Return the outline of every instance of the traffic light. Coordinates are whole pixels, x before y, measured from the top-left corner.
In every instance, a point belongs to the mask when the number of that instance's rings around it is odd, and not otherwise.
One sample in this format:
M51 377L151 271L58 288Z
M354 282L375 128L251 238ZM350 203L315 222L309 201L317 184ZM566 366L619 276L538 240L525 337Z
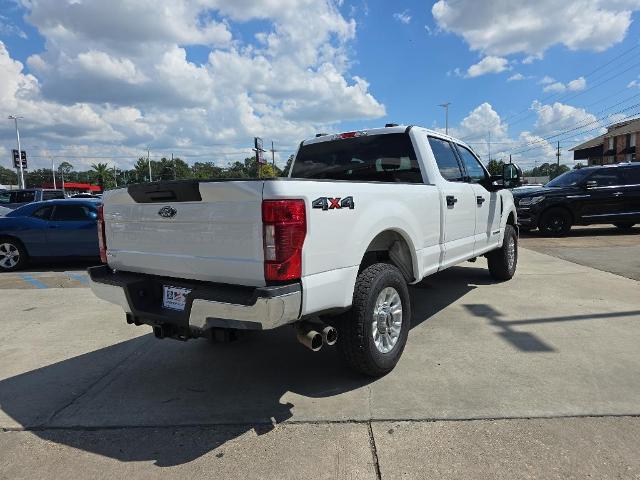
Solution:
M17 149L13 149L12 151L13 157L14 168L19 169L20 167L18 154L18 150ZM22 168L23 170L27 169L27 160L26 151L22 150L20 155L22 163Z

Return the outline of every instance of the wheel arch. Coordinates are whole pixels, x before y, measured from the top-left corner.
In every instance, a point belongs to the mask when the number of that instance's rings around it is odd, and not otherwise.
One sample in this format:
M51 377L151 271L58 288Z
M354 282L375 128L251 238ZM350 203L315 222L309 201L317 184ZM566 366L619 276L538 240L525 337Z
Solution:
M376 234L371 240L360 256L360 271L372 264L381 261L385 261L392 264L398 268L405 278L408 283L418 281L419 271L417 255L414 244L407 232L399 228L387 228Z

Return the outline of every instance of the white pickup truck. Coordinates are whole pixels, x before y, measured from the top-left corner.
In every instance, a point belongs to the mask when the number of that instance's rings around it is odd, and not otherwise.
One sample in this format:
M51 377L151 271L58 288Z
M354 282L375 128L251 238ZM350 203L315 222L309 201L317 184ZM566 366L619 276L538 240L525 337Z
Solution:
M89 269L92 290L99 297L123 306L128 323L152 325L156 337L228 339L241 329L264 330L295 323L299 341L313 350L336 342L345 362L358 371L375 377L389 372L396 365L406 343L411 320L408 285L448 267L485 254L492 277L506 281L514 275L517 262L517 216L510 187L519 184L520 170L513 164L506 165L502 176L490 176L468 145L446 135L420 127L388 125L384 128L330 135L322 134L301 143L287 178L242 180L176 181L134 185L104 193L99 229L101 256L105 265Z

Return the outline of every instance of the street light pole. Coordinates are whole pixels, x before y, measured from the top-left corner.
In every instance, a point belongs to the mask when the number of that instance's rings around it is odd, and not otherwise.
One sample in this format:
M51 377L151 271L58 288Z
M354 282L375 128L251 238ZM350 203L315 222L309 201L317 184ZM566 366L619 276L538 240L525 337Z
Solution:
M149 148L147 149L148 157L147 155L149 174L149 181L151 184L152 180L152 173L150 159L150 150Z
M56 189L57 189L56 183L55 166L54 160L52 156L51 158L51 165L53 180L53 188Z
M451 104L451 102L447 102L445 103L437 105L445 109L445 133L448 134L448 113L449 107Z
M24 189L25 187L23 167L22 163L21 148L19 132L18 125L18 119L24 118L19 116L13 115L9 115L7 119L13 119L15 124L16 135L17 141L19 170L20 176L20 188Z

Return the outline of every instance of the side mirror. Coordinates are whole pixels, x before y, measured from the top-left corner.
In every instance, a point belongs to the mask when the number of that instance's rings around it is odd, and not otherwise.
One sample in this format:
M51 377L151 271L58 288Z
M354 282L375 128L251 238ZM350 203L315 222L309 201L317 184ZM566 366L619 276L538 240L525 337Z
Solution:
M504 188L514 188L522 185L522 171L516 164L511 163L503 165L503 176L502 174Z
M588 180L584 185L586 189L596 188L598 185L597 181L593 180Z

